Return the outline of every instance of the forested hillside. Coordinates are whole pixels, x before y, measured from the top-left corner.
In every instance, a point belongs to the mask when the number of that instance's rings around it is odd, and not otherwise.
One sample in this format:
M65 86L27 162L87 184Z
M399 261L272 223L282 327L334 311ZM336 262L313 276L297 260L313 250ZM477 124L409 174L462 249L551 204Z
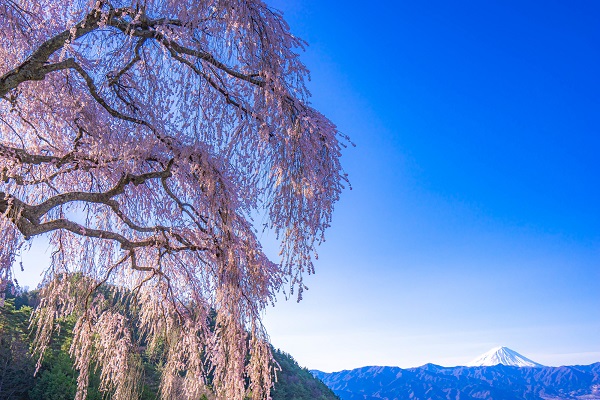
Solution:
M72 338L73 320L62 320L60 334L56 335L50 348L46 353L37 375L33 376L37 360L31 353L34 332L29 331L30 314L38 302L36 292L19 292L11 294L9 290L3 309L0 307L0 400L71 400L75 397L77 373L68 352ZM334 400L339 398L321 382L313 377L307 369L301 368L291 356L279 350L272 351L279 368L277 381L272 392L272 400ZM160 378L161 359L159 355L146 353L141 350L140 361L143 365L143 377L141 387L141 399L145 400L158 399L158 390ZM99 370L91 374L87 400L102 400L107 398L99 388Z
M273 400L285 400L289 399L298 400L334 400L339 399L323 382L313 376L308 369L300 367L296 361L288 354L279 350L274 350L274 357L281 370L277 373L277 381L271 393Z

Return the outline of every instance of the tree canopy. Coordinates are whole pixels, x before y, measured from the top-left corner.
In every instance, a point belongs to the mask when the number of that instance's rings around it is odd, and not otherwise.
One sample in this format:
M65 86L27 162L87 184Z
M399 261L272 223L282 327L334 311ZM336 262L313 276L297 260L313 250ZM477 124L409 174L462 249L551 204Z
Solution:
M328 119L311 107L305 83L309 74L298 55L305 43L291 34L281 14L257 0L0 0L0 291L8 284L16 254L27 249L29 238L45 235L53 251L36 313L38 354L44 354L58 318L76 315L70 352L79 373L76 399L85 399L91 369L100 367L101 387L116 399L131 398L137 371L130 355L137 345L164 346L165 360L161 383L162 398L200 398L210 375L211 390L218 398L240 399L249 394L255 399L268 398L271 384L271 353L259 314L285 284L301 298L303 273L313 273L313 260L346 179L338 159L345 139ZM281 259L269 260L257 237L255 215L278 236ZM136 312L120 307L97 289L104 283L133 292ZM132 323L142 334L137 338L132 335Z

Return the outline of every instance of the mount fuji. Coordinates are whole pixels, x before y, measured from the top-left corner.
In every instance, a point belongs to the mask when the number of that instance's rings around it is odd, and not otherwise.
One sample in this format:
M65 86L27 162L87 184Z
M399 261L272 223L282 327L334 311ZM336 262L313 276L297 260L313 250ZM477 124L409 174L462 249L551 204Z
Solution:
M531 367L540 368L544 366L531 360L518 353L517 352L506 347L496 347L478 357L465 366L471 367L490 366L500 365L499 364L507 366L524 367Z

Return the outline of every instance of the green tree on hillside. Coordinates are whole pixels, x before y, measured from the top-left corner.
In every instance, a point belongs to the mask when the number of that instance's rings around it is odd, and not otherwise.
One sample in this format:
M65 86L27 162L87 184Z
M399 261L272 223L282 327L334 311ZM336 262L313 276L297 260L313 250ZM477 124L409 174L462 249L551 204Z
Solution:
M31 307L23 306L17 310L14 304L16 299L8 299L5 303L4 307L0 309L0 399L6 400L19 399L23 398L27 393L33 383L33 375L35 364L29 351L29 343L27 335L28 330L29 318L31 311Z

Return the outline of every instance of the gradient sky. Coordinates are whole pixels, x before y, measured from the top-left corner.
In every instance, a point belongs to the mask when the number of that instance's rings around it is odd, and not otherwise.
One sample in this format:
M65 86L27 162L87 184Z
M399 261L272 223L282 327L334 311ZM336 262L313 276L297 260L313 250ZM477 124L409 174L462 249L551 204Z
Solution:
M505 345L545 365L584 364L600 361L600 30L600 3L593 1L409 1L360 2L352 1L278 0L267 3L283 11L292 31L310 44L302 58L312 72L313 105L327 115L358 145L344 151L343 161L354 188L343 193L325 244L320 247L317 274L306 279L310 288L302 302L280 301L264 319L274 345L292 354L303 367L332 371L370 365L416 366L431 362L447 366L464 364L494 346ZM22 284L36 285L40 245L22 259L27 271L16 274Z

